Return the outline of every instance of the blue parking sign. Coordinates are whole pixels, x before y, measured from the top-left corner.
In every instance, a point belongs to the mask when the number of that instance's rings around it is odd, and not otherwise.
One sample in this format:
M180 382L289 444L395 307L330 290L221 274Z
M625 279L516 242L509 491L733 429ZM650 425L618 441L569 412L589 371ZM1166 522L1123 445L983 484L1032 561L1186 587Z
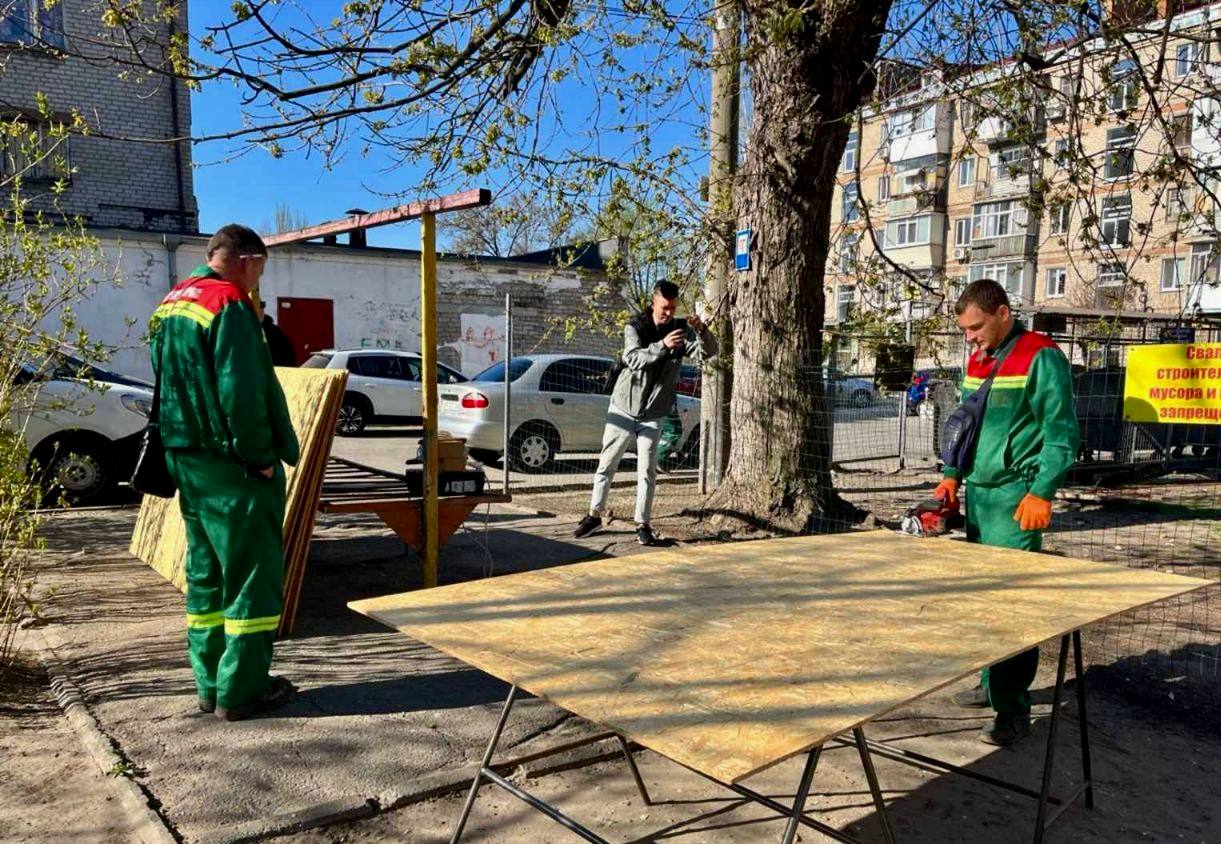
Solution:
M738 271L748 271L751 267L750 257L751 229L739 229L736 234L735 251L735 269Z

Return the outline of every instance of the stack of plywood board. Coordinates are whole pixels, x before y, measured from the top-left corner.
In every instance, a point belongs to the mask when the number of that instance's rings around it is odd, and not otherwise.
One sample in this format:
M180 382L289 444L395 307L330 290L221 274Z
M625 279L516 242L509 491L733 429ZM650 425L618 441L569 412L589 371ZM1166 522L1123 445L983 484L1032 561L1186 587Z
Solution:
M277 368L276 372L285 393L291 420L300 442L301 456L296 466L287 468L287 501L284 530L285 598L279 633L287 636L293 629L316 510L348 373L342 370ZM172 500L145 495L130 546L131 553L146 563L181 590L185 590L186 537L176 497Z

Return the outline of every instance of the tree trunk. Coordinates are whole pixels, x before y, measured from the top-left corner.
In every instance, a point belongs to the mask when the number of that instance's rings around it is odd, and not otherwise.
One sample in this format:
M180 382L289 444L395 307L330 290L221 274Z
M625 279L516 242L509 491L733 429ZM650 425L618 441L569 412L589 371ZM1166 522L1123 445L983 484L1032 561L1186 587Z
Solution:
M725 482L706 502L707 510L773 529L822 531L846 528L859 513L835 493L830 475L832 415L821 377L825 268L829 244L831 206L842 154L856 109L874 86L872 67L891 2L841 2L817 0L800 13L788 5L748 0L746 7L747 51L753 97L753 124L736 190L735 209L740 226L753 229L752 272L737 275L732 301L733 347L732 444Z

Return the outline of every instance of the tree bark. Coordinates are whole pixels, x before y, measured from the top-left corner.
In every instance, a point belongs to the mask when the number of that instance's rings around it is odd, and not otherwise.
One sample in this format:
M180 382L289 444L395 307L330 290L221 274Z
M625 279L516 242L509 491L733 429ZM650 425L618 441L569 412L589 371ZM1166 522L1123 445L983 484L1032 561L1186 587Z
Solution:
M821 375L824 308L824 274L830 240L830 211L841 159L855 110L874 87L873 65L891 3L820 0L804 5L746 0L747 55L753 96L753 123L736 189L735 208L740 226L753 229L752 272L737 274L731 303L734 331L731 453L724 483L706 500L706 510L770 529L808 531L844 530L861 514L836 494L830 475L832 418Z

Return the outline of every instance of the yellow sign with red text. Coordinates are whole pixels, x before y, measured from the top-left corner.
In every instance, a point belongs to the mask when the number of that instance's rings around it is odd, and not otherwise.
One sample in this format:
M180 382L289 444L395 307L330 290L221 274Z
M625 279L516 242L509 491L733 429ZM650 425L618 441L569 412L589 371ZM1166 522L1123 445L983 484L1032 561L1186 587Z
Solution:
M1221 343L1191 343L1140 346L1129 349L1124 388L1124 419L1128 421L1173 424L1221 424Z

